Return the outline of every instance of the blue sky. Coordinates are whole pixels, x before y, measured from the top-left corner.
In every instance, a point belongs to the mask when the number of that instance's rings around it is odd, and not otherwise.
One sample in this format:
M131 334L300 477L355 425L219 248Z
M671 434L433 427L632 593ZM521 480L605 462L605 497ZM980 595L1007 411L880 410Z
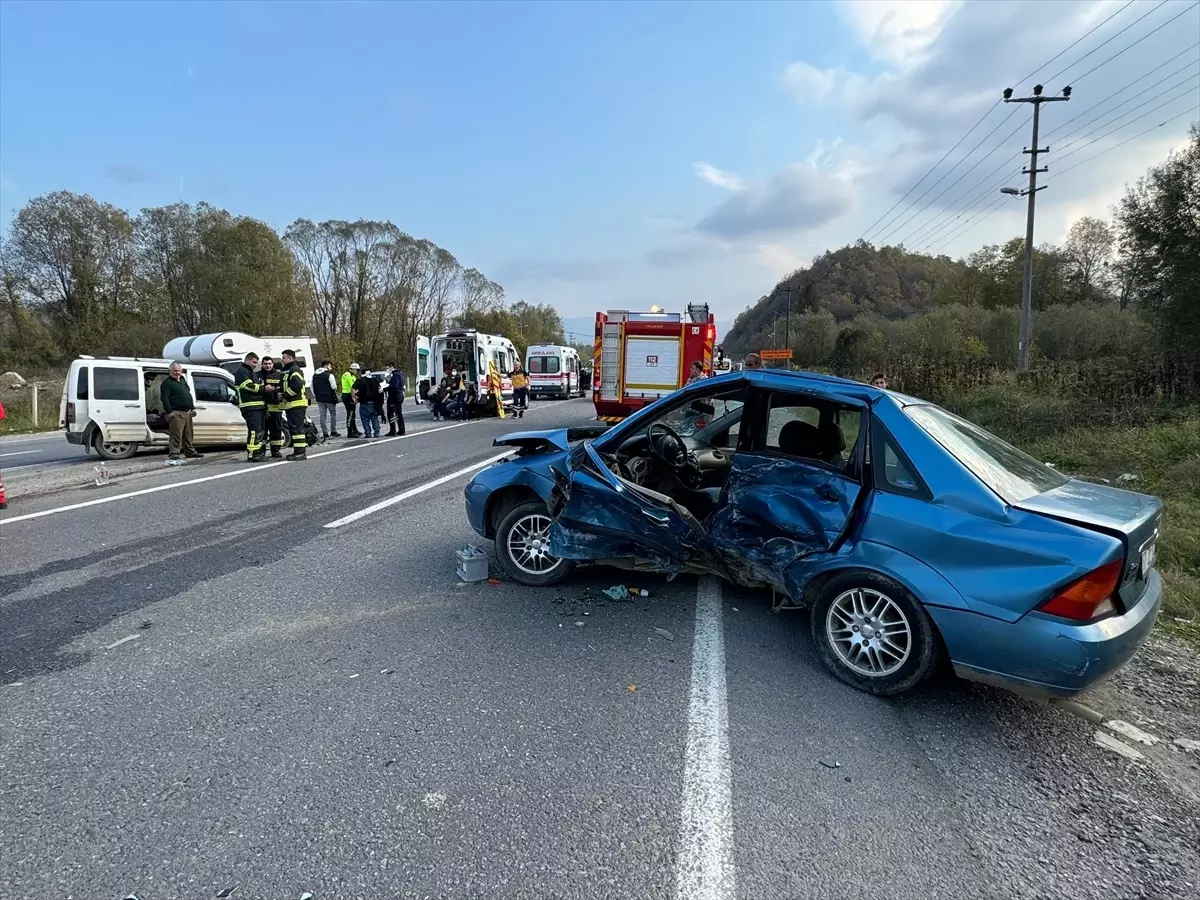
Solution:
M388 218L413 234L431 239L503 284L511 297L556 304L568 317L589 317L594 309L707 299L727 321L786 272L825 249L855 240L988 108L1001 89L1125 5L1113 2L1039 3L1040 27L1026 34L1021 24L1039 21L1018 2L549 2L527 3L276 2L0 2L0 205L6 218L32 196L66 187L130 208L202 199L282 228L296 218ZM1039 239L1057 240L1077 215L1105 211L1124 184L1186 133L1188 116L1109 155L1044 195ZM1171 54L1186 50L1200 36L1200 14L1185 0L1174 0L1078 67L1080 72L1178 10L1184 16L1076 88L1072 114ZM961 252L1019 231L1021 215L1015 207L1001 211L943 251ZM1059 62L1067 63L1155 5L1138 1ZM1195 97L1183 96L1166 114L1196 106Z

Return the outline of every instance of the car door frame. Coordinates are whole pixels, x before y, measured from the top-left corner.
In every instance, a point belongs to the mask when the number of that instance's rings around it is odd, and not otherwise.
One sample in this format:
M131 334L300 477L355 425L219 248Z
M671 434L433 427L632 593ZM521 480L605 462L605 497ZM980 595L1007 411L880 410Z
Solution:
M874 490L870 457L873 415L870 400L833 391L826 392L808 385L796 386L757 383L752 385L742 416L734 462L719 503L719 511L712 521L708 535L715 551L729 570L752 582L765 581L796 600L806 579L805 571L826 555L837 552L861 520L861 514ZM855 484L857 490L846 511L846 517L834 537L823 545L797 553L784 565L790 551L778 543L789 540L786 536L744 536L745 543L737 545L722 534L723 529L735 527L730 522L739 510L730 496L732 490L746 486L748 482L735 483L740 461L743 467L773 461L792 462L803 469L827 473L830 477ZM858 434L847 460L853 467L855 478L818 460L791 456L764 446L771 408L771 396L783 394L856 409L860 417ZM751 546L752 540L763 546L763 554L748 564L738 564L737 552ZM770 540L775 540L778 546L769 554L765 545Z

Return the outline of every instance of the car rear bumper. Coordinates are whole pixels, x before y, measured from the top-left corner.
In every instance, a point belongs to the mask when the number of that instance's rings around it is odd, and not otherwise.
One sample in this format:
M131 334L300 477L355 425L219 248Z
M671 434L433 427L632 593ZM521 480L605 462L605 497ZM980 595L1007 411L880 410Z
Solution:
M81 446L84 444L84 433L81 431L66 431L65 434L67 441L71 444Z
M559 396L566 393L566 388L560 385L535 385L530 386L529 390L530 396L549 395Z
M1125 665L1148 637L1162 604L1162 580L1155 570L1137 604L1129 612L1087 625L1075 625L1033 612L1011 623L959 609L928 608L948 648L956 674L966 679L996 685L1027 696L1044 697L1070 697L1093 686Z

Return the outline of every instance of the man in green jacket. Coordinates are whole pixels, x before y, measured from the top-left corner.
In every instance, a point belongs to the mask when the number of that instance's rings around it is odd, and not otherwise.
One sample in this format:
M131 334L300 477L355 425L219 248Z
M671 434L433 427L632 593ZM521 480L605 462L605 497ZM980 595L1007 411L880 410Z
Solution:
M193 419L195 415L195 403L190 389L183 375L180 364L172 363L169 368L169 377L163 381L160 392L163 413L167 417L169 430L169 453L167 464L173 466L184 465L184 457L189 459L202 457L193 444Z
M343 404L347 413L347 437L354 438L361 436L356 423L356 405L353 398L354 383L359 378L360 366L356 362L351 364L348 370L341 375L340 386Z

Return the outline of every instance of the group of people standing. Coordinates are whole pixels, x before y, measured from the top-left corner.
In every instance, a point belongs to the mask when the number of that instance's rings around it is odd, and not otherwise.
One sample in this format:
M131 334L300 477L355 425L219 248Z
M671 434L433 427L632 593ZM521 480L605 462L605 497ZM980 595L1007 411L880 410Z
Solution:
M309 404L305 375L292 350L283 350L278 367L272 357L259 358L255 352L248 353L234 375L240 409L247 426L247 455L252 462L267 459L268 448L271 458L283 458L282 451L286 443L285 432L290 436L292 451L287 460L303 460L307 458L307 408Z
M386 436L398 436L406 433L403 409L407 388L406 375L391 363L387 367L382 383L355 361L339 377L334 374L333 363L326 359L314 375L313 392L318 406L319 424L323 440L341 436L337 430L337 417L339 404L345 411L347 437L377 438L381 436L381 422L386 420L390 428Z

